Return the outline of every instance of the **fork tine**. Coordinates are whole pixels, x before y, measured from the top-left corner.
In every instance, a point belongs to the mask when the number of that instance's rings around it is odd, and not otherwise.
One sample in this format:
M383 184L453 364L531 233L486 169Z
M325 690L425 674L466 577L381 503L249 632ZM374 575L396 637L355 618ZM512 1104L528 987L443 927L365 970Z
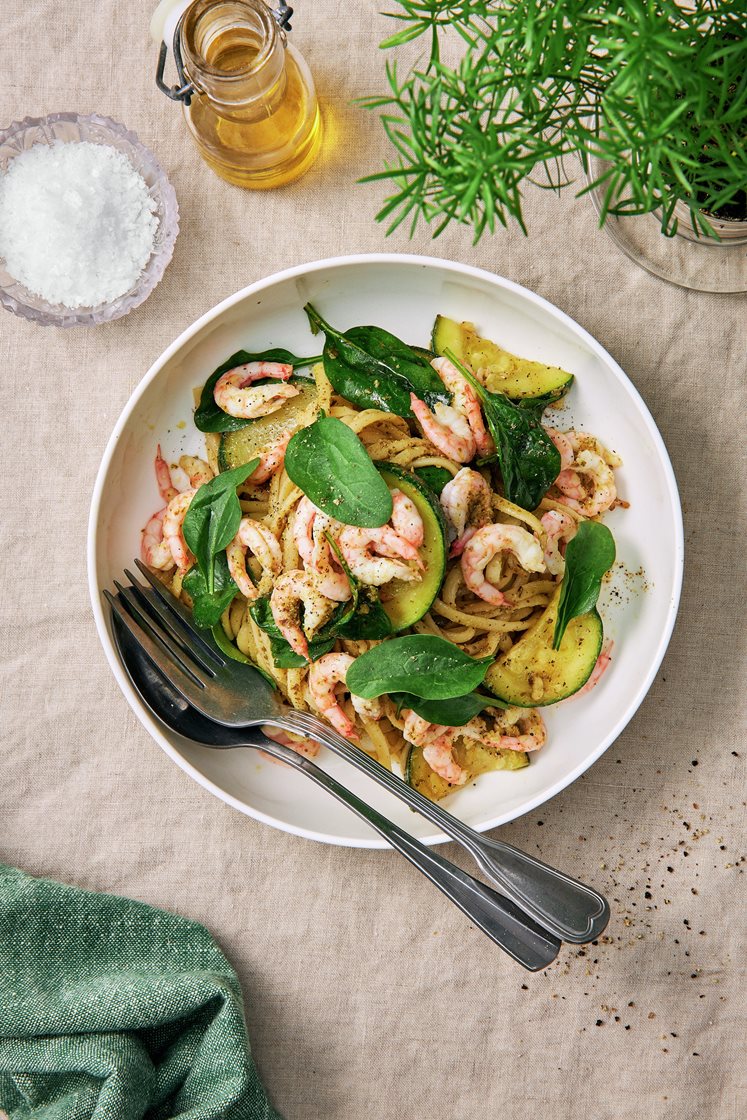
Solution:
M191 702L197 688L200 692L205 686L191 672L187 667L173 661L169 652L164 653L157 638L141 626L137 619L130 612L130 605L104 588L103 593L112 611L129 632L136 643L142 648L157 670L179 694Z
M223 667L227 661L218 648L207 635L199 632L194 626L190 613L184 605L169 592L140 559L136 558L134 562L137 568L151 586L159 602L179 623L190 639L218 664ZM137 581L125 570L128 579L132 580L134 585ZM165 615L159 611L160 618L165 621Z
M222 664L218 664L216 659L206 657L203 652L202 643L192 642L183 629L174 625L174 616L155 595L150 595L147 588L125 567L124 574L132 586L128 589L142 607L166 633L184 654L213 677Z
M177 645L164 630L160 629L158 622L139 605L137 597L131 588L124 586L114 579L119 596L142 627L151 634L152 638L160 644L168 656L178 664L184 671L188 672L203 686L207 686L215 676L214 670L189 657L186 652Z

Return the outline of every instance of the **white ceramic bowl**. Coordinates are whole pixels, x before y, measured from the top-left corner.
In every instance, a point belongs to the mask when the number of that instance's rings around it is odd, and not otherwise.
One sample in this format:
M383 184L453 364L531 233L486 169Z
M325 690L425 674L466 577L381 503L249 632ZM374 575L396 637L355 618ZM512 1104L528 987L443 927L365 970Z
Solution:
M302 776L263 760L254 752L218 752L188 744L156 721L132 689L113 644L108 613L100 594L139 551L140 529L159 504L152 459L159 439L170 462L186 451L201 453L202 437L191 422L194 390L227 356L241 347L256 351L280 344L299 354L318 352L301 307L309 300L338 328L374 322L412 343L426 344L435 313L474 321L484 335L501 341L511 351L567 368L577 375L568 406L558 417L559 427L583 426L620 454L625 462L618 475L620 494L632 505L605 518L615 534L620 564L600 603L607 632L615 641L614 663L593 693L545 711L549 742L524 771L489 774L448 798L447 808L477 829L485 830L514 819L546 801L582 774L618 736L646 696L667 647L677 611L683 566L683 530L676 483L662 438L636 389L602 346L565 314L527 289L482 270L431 258L384 254L333 259L291 269L252 285L224 301L185 331L152 366L130 399L109 441L95 486L90 517L88 554L90 591L98 631L113 672L130 705L156 742L197 782L239 810L276 827L315 840L361 847L384 847L365 825ZM445 840L426 821L325 750L319 756L323 766L407 830L431 844Z

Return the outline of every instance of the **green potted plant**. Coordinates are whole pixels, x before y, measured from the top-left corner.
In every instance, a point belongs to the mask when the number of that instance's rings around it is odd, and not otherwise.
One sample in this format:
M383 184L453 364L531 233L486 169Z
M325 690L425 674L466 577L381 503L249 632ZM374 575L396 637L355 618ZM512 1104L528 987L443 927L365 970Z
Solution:
M392 229L404 220L431 223L436 237L451 221L471 224L476 239L513 219L525 232L522 193L526 180L556 189L570 185L569 156L579 156L587 178L576 184L577 194L591 193L597 202L601 224L613 225L646 215L663 241L682 233L694 244L710 248L747 240L747 43L746 0L490 0L396 0L400 10L390 14L403 26L381 45L391 50L426 35L430 57L402 74L395 60L387 63L388 92L366 100L369 107L381 109L383 124L398 158L371 179L390 179L395 189L378 215Z

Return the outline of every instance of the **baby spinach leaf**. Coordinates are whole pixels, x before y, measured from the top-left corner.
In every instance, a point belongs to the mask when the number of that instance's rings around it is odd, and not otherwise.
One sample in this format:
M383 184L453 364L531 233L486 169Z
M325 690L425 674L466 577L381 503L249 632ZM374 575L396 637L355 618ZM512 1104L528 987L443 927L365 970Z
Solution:
M552 648L559 649L565 631L572 618L586 613L595 607L601 587L601 580L614 563L616 555L614 538L609 529L599 522L583 521L579 526L576 534L567 545L565 556L565 570L559 602Z
M197 565L193 566L184 577L183 587L193 601L193 621L198 628L210 629L218 623L222 614L237 594L239 590L230 575L224 550L215 558L214 571L214 585L212 593L208 590L205 576Z
M298 431L290 440L285 454L285 468L289 477L319 509L344 524L357 526L376 527L386 524L392 513L391 493L356 434L341 421L331 417L321 417L312 424Z
M426 467L415 468L414 473L420 477L433 491L439 497L445 485L452 480L453 474L445 468L434 466L424 466Z
M268 634L270 640L271 652L276 667L285 669L302 667L308 664L300 655L295 652L279 630L272 614L269 597L260 597L250 607L250 613L258 627ZM328 632L334 625L334 619L341 613L339 607L332 619L316 634L308 642L310 661L315 661L333 649L336 639L335 635Z
M384 367L390 369L405 380L415 394L432 407L439 401L449 403L451 397L437 373L430 364L429 360L392 334L382 328L374 326L358 326L347 331L345 337L374 358Z
M470 692L463 696L439 700L427 700L405 692L392 694L392 698L398 706L398 711L402 709L411 709L428 722L448 727L462 727L487 707L506 708L504 703L492 697L476 692Z
M358 589L358 597L356 609L351 618L347 621L340 624L337 631L337 636L351 640L378 640L388 637L392 632L392 624L381 603L377 589L372 587L363 586Z
M325 335L324 361L325 373L336 391L347 400L361 408L374 408L411 418L410 396L413 392L432 407L437 400L450 401L449 394L426 358L396 337L379 327L367 326L354 327L345 332L339 332L325 322L311 304L305 306L313 334L321 330Z
M247 463L220 474L199 488L189 506L183 522L183 530L185 541L193 553L204 576L208 592L212 594L215 590L213 561L216 554L224 550L236 534L241 520L241 507L235 489L251 475L260 461L256 458Z
M218 367L205 383L202 390L199 404L194 414L195 425L202 432L223 432L234 431L251 424L252 420L232 416L220 409L214 399L214 388L222 374L238 366L254 361L264 360L291 364L296 369L312 365L321 360L321 356L301 358L282 348L274 348L258 353L250 353L244 350L239 350Z
M447 348L446 355L475 390L481 402L487 423L496 445L496 453L507 499L527 510L535 510L560 471L560 454L541 424L535 411L512 404L506 396L489 392L458 359L454 353Z
M564 397L572 384L572 379L558 388L550 391L540 396L532 398L520 398L511 401L519 409L529 412L539 420L543 414L546 408L555 403Z
M395 638L371 649L357 658L347 673L347 685L352 692L367 699L390 693L407 692L425 699L438 700L461 696L477 687L482 681L493 658L474 659L452 643L435 635L418 635Z

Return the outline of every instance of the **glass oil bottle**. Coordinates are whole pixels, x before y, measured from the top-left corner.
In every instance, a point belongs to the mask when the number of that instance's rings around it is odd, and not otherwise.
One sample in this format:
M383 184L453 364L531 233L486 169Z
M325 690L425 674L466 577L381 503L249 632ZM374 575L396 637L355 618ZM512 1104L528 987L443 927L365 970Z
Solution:
M170 15L166 18L157 77L158 86L170 97L183 101L186 125L202 157L217 174L234 185L251 189L265 189L285 185L305 174L319 153L322 125L312 77L304 58L287 40L285 27L291 11L285 4L275 13L260 0L191 0L187 3L162 0L161 7L170 6ZM181 85L170 89L163 83L168 37L173 28L174 57Z

